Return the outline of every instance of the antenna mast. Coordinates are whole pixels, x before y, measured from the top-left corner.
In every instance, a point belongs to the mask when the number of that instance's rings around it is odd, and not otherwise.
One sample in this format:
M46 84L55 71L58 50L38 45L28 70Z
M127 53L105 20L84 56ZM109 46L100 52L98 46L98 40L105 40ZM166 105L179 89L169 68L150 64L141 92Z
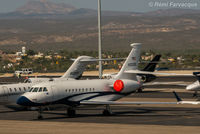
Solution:
M99 58L99 77L101 80L102 76L102 60L101 62L102 56L102 45L101 44L102 42L101 37L102 39L101 25L101 0L98 0L98 36L99 34L98 40L98 44Z

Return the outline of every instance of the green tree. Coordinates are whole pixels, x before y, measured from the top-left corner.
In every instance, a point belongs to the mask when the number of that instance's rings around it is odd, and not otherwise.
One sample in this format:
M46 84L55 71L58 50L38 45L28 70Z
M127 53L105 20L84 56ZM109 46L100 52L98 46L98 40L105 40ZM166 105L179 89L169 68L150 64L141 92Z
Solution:
M37 53L33 50L28 49L30 50L27 51L27 55L32 56L36 54Z

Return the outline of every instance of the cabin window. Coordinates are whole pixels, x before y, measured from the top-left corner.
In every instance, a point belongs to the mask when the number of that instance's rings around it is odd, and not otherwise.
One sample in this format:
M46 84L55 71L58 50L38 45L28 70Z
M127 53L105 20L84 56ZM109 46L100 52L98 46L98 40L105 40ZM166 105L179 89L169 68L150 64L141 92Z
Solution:
M26 88L24 86L24 91L26 91Z
M19 88L19 91L21 91L21 88Z
M17 91L16 87L15 89L14 87L15 93Z
M32 92L37 92L38 91L38 87L35 87Z
M70 88L69 91L70 92L71 92Z
M43 92L47 92L48 91L46 87L44 87L43 90Z
M10 87L10 92L12 92L12 89Z
M74 89L72 89L72 92L74 92Z

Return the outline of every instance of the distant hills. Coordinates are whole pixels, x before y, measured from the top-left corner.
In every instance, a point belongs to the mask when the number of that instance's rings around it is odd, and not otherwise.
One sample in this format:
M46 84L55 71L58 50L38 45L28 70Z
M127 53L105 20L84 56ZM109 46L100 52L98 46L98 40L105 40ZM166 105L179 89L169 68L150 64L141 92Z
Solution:
M73 6L63 3L55 3L45 0L41 0L39 1L29 1L23 6L17 9L16 12L19 13L26 15L36 14L40 15L38 14L67 14L77 9Z
M5 18L50 18L77 17L90 16L95 16L97 15L97 11L92 9L81 8L77 8L71 5L63 3L56 3L45 0L31 0L26 3L26 4L12 12L8 13L1 13L0 15L0 19ZM143 13L131 12L110 11L102 11L103 16L150 16L174 16L186 14L193 14L200 13L200 10L184 9L166 9L164 10L159 10L148 12Z
M97 28L97 11L92 9L76 8L67 4L59 4L43 0L38 1L30 1L26 4L13 12L0 14L0 50L8 50L15 51L21 49L22 46L26 46L29 49L33 49L38 51L59 50L67 49L70 50L84 50L88 51L93 50L97 50L98 39ZM139 42L143 43L143 50L152 50L164 52L168 51L177 53L183 51L191 52L192 51L200 52L200 37L199 39L200 31L200 10L182 9L166 9L143 13L129 12L103 11L102 23L103 35L103 50L122 51L129 51L130 47L129 44L135 42Z
M143 15L152 16L177 16L191 14L196 14L200 13L200 10L186 9L159 9L159 10L148 12L143 14Z
M71 5L63 3L56 3L45 0L31 0L26 3L26 4L12 12L0 14L0 17L3 18L40 18L51 18L68 16L75 15L93 15L97 12L95 10L89 9L78 9Z

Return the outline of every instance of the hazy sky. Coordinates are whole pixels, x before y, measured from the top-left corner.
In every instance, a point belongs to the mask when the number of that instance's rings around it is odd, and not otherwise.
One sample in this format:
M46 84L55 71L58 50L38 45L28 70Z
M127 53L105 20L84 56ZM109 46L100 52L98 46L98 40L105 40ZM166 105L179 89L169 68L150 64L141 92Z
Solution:
M102 2L102 9L105 10L127 11L131 11L142 12L159 9L168 8L172 8L172 5L169 5L169 2L184 3L186 2L190 4L191 5L182 5L181 7L175 7L178 8L185 8L185 6L186 6L187 9L200 9L200 0L101 0ZM48 1L60 2L64 2L72 5L78 8L89 8L96 9L97 7L97 0L50 0ZM13 11L17 8L25 4L28 0L0 0L0 12L9 12ZM161 5L159 4L163 3L163 5Z

